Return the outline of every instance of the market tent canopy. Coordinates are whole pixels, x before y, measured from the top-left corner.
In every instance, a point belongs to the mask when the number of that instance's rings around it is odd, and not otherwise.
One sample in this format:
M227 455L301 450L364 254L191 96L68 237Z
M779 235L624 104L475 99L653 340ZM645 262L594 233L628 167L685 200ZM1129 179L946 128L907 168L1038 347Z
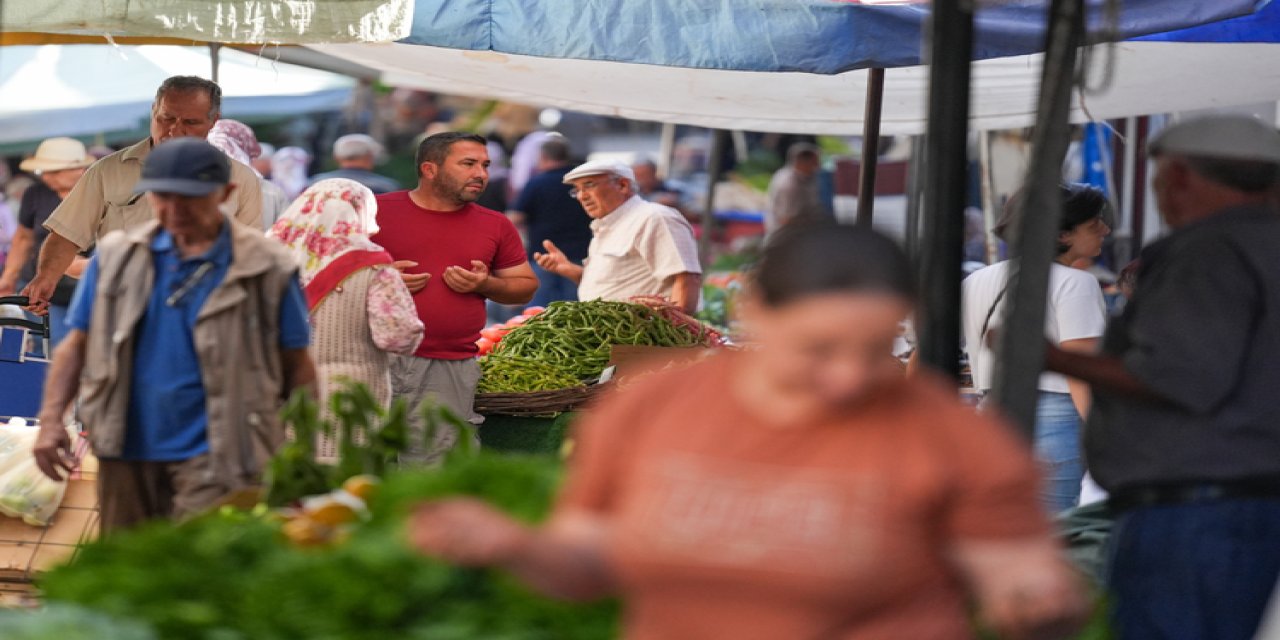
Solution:
M854 71L832 76L804 74L696 70L593 61L550 59L397 44L381 45L324 45L317 50L383 71L387 84L621 117L738 130L857 135L862 134L867 71ZM1280 101L1280 44L1214 44L1151 42L1128 42L1117 44L1113 82L1106 92L1073 100L1071 118L1075 123L1138 115ZM975 62L970 126L977 131L1028 127L1034 122L1041 54ZM885 135L919 134L926 130L928 67L910 67L887 70L881 131Z
M433 37L454 46L478 28L458 19L459 10L424 19L423 7L470 3L419 1L413 36L397 44L320 44L311 48L384 72L383 80L389 84L615 116L729 129L802 133L861 134L868 72L857 70L828 75L774 69L801 66L802 59L793 57L784 65L779 42L788 29L799 29L796 10L775 12L792 20L769 26L776 37L763 38L748 26L764 29L747 17L739 39L728 33L722 66L737 69L709 68L712 45L703 44L704 57L691 57L690 47L704 34L676 37L694 29L618 33L605 26L597 50L567 51L564 58L421 44ZM1127 41L1116 45L1114 79L1108 91L1073 101L1072 120L1077 122L1152 113L1280 100L1279 3L1271 3L1260 12L1220 23L1241 42ZM1026 127L1033 122L1039 81L1041 54L1027 54L975 62L971 125L975 130ZM906 66L887 70L881 133L888 135L923 133L927 114L928 67ZM905 49L919 50L920 6L861 6L844 4L844 18L871 17L890 25L907 21L915 31L898 30L897 39L883 38L886 48L899 52L877 62L906 61ZM1220 10L1231 3L1178 3L1164 6L1179 22L1163 21L1160 26L1196 24L1207 4ZM630 52L631 58L662 55L675 66L619 61L624 50L603 48L616 40L647 43L644 49ZM1028 3L1012 3L997 9L983 9L980 20L989 29L1016 9L1026 13ZM811 70L866 63L868 57L851 57L804 62ZM806 50L823 49L811 43L841 39L819 29L808 33ZM821 8L804 16L827 16L835 3L795 3L795 7ZM985 45L979 28L979 58L1012 50ZM734 51L774 52L765 58L734 57ZM1156 6L1150 3L1126 2L1131 11ZM602 21L579 16L579 24L593 26ZM506 28L495 28L490 44L496 44ZM1101 65L1106 59L1100 49L1094 63ZM685 3L666 0L672 11ZM1234 9L1252 9L1252 1ZM740 70L756 65L768 70ZM531 33L548 32L546 24ZM753 41L771 45L747 47ZM494 24L505 25L500 14ZM1031 35L1021 37L1029 47Z
M100 38L106 35L140 37L173 38L229 44L348 42L383 42L397 40L408 35L412 19L413 0L28 0L0 3L0 25L8 34L6 44L42 44L42 34L61 34Z
M563 4L520 0L417 0L411 34L401 43L559 59L597 60L704 69L832 74L863 68L921 65L931 5L922 0L892 2L847 0L738 0L734 2L708 2L704 0L602 0L574 3L570 11ZM1106 37L1105 0L1089 0L1092 30L1097 37L1120 39L1172 30L1249 14L1259 5L1258 0L1216 0L1207 3L1184 0L1124 0L1114 34ZM1035 53L1044 46L1048 0L978 0L982 8L976 17L974 59L983 59Z
M11 46L0 51L0 144L31 141L57 135L86 135L145 127L156 89L166 77L182 74L207 76L211 64L208 50L202 47L77 45L67 46ZM220 84L224 91L223 114L228 117L274 116L343 108L356 81L340 75L281 63L240 51L224 50L221 54Z

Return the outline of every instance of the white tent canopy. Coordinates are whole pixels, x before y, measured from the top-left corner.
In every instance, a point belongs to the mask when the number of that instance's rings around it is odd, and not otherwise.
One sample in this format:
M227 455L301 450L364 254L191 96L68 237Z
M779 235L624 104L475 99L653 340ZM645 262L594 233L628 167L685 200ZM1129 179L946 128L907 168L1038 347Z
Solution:
M382 71L387 84L621 117L740 130L856 135L862 132L867 71L827 75L708 70L601 61L546 58L415 45L358 43L310 45L319 51ZM1072 120L1078 122L1280 100L1280 44L1126 42L1116 45L1114 79L1108 91L1073 101ZM1039 84L1041 54L977 61L973 66L972 128L983 130L1018 128L1032 125ZM888 135L923 133L927 115L928 67L907 67L887 70L881 133ZM1094 58L1099 68L1107 58L1100 48Z
M170 75L196 75L208 77L212 68L208 48L155 45L113 47L108 45L11 46L0 50L0 143L25 142L58 135L86 135L137 128L145 125L157 86ZM219 82L224 92L223 116L235 117L282 115L343 108L356 81L340 75L281 63L239 51L223 49L220 54Z
M369 42L393 41L409 35L412 19L413 0L166 0L162 1L114 0L21 0L0 3L0 23L7 32L30 32L100 36L105 34L149 37L182 38L211 42L234 43Z

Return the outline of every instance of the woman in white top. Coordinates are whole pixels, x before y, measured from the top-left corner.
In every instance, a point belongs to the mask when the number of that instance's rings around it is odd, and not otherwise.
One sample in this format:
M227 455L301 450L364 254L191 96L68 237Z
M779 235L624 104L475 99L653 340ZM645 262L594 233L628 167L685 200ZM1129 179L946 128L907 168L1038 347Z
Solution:
M1062 184L1063 212L1058 235L1058 255L1051 269L1045 328L1046 338L1066 350L1094 351L1105 329L1106 317L1105 303L1100 285L1091 273L1070 267L1079 261L1090 261L1098 255L1110 228L1107 222L1108 204L1105 195L1098 189L1082 184ZM1046 469L1042 500L1048 510L1056 512L1077 506L1084 469L1080 443L1080 427L1090 402L1087 384L1049 372L1040 376L1035 435L1036 455ZM976 388L986 393L993 385L995 355L986 345L987 333L1000 325L1008 295L1011 261L1004 261L977 271L963 281L963 334ZM993 231L1004 240L1022 197L1021 191L1010 199Z

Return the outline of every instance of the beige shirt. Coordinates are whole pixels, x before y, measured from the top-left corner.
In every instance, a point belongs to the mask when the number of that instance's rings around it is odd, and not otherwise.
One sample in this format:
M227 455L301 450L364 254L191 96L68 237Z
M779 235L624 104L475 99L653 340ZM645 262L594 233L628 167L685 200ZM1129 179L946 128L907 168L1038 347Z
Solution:
M88 168L75 187L50 216L43 226L74 243L83 251L109 232L152 221L155 217L146 198L132 191L140 178L142 165L152 147L150 138L105 157ZM245 224L261 228L262 197L257 177L249 167L231 159L231 183L237 185L230 201L223 206L224 213Z
M580 300L626 300L633 296L646 295L672 296L675 277L682 273L702 273L692 226L674 209L633 196L611 213L591 223L593 235L578 292Z

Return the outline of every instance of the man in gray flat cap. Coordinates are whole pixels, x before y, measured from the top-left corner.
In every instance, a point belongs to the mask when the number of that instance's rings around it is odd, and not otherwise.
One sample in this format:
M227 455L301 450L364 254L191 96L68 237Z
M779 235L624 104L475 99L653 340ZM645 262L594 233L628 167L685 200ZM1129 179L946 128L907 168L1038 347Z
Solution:
M1085 430L1086 457L1094 478L1109 491L1116 516L1109 576L1115 626L1120 638L1204 638L1249 640L1253 637L1280 572L1280 218L1273 199L1280 182L1280 134L1252 117L1217 116L1178 123L1168 128L1150 145L1156 168L1153 186L1159 210L1172 233L1143 251L1134 296L1103 338L1102 354L1094 356L1048 349L1048 368L1092 383L1095 403Z

